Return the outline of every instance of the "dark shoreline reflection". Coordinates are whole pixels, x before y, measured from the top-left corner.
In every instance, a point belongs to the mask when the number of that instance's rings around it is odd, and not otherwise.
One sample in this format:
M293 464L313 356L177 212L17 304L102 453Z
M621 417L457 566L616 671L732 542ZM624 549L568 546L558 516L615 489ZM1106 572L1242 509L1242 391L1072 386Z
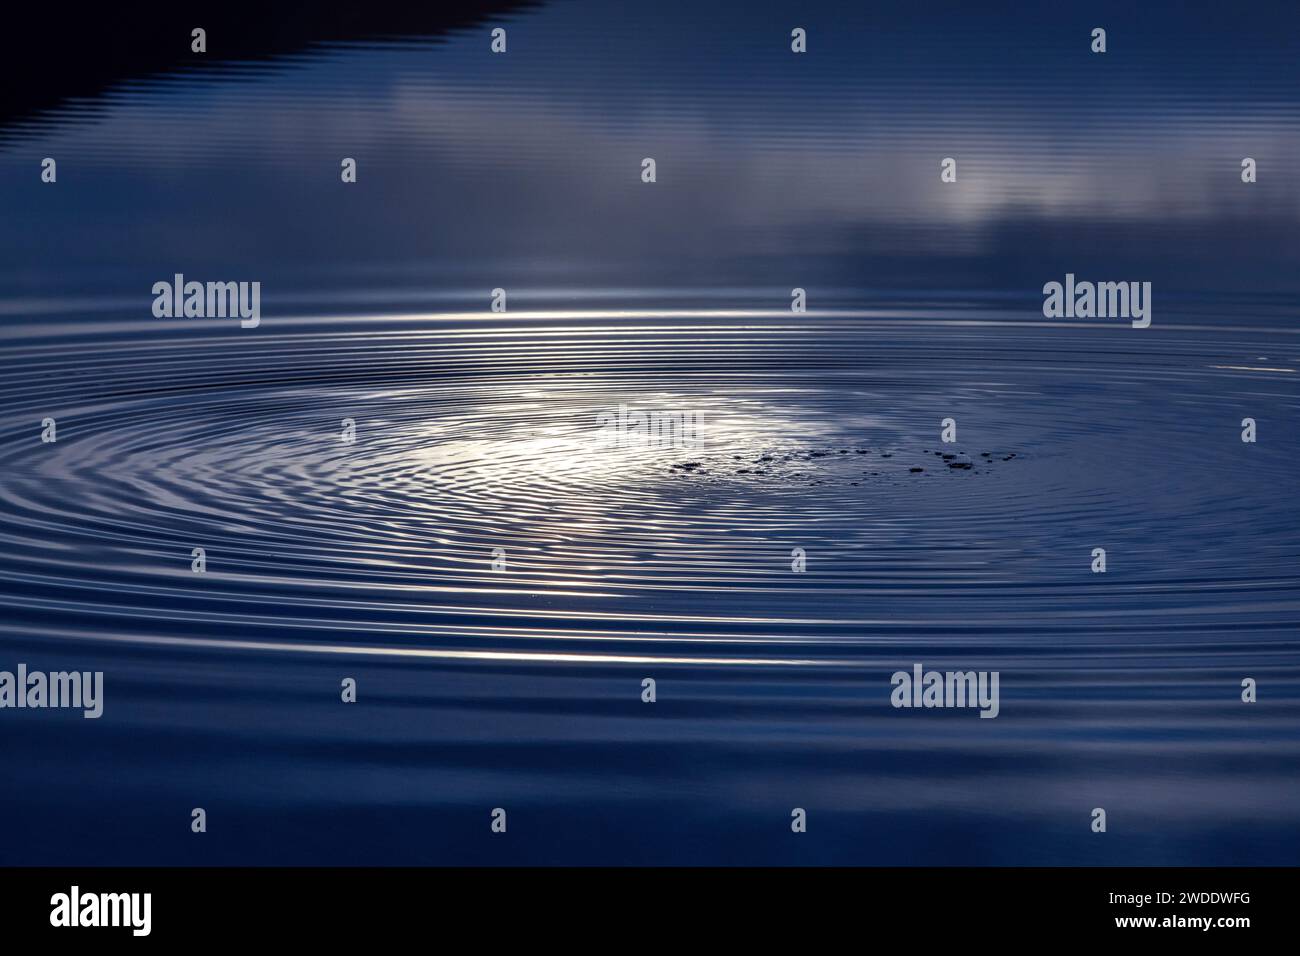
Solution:
M492 19L511 17L542 6L532 0L472 0L420 2L319 0L279 0L272 4L242 0L176 3L163 0L140 0L124 5L101 4L77 9L71 24L55 24L50 7L23 3L6 12L0 39L0 146L70 121L104 114L94 100L116 86L166 74L219 74L245 67L284 68L312 55L314 47L340 43L436 42ZM207 54L197 55L190 50L191 31L198 26L208 31ZM75 110L60 111L75 100Z

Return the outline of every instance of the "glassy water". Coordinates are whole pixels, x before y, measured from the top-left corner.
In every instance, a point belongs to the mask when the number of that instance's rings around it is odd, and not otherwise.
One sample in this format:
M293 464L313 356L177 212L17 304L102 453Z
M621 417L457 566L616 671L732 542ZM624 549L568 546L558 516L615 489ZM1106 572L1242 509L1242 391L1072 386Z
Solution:
M253 20L211 30L210 57L87 76L57 104L8 111L0 136L2 362L0 438L0 668L104 670L105 716L91 722L74 711L4 710L3 863L433 863L1250 864L1295 862L1300 671L1296 470L1300 195L1288 168L1300 142L1294 12L1279 3L1249 21L1194 4L989 15L953 6L800 9L673 5L633 11L576 3L483 10L476 20L354 23L350 41L313 22L259 50ZM924 667L1001 672L1000 714L890 708L891 673ZM1153 282L1152 322L1043 318L1041 286L1065 277ZM152 316L152 284L173 278L262 282L262 322ZM619 407L698 414L700 444L667 448L602 443L599 417ZM1109 52L1089 53L1091 26L1108 27ZM789 53L794 25L809 30L809 53ZM489 30L508 29L508 53L489 53ZM207 809L209 833L190 833L190 808ZM508 809L508 834L490 833L491 808ZM939 161L957 158L958 182L940 184ZM791 808L808 810L808 833L790 833ZM807 288L809 312L790 312L791 288ZM1108 833L1089 832L1092 808L1107 809ZM1241 183L1242 157L1258 160L1259 182ZM341 158L357 159L358 182L340 183ZM339 702L344 677L358 681L358 703ZM58 160L57 184L39 181L45 156ZM1240 701L1244 677L1259 682L1259 703ZM958 442L940 443L942 419L957 420ZM1090 573L1095 547L1107 549L1107 573ZM657 183L640 181L645 156L657 159ZM1244 417L1258 421L1259 441L1241 442ZM57 443L40 442L45 417L57 419Z

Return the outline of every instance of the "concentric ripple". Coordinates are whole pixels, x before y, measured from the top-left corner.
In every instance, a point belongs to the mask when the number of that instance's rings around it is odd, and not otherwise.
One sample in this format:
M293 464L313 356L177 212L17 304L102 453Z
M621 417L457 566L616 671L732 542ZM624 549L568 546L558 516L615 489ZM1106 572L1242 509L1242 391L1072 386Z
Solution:
M1213 367L1242 357L1206 354L1196 337L1171 333L1139 361L1116 365L1107 350L1132 344L1116 331L1055 329L1052 359L1016 346L1026 335L1013 325L944 328L908 323L906 353L896 324L852 318L793 326L771 317L718 320L705 314L692 321L581 322L547 329L415 318L359 340L356 321L336 320L290 334L216 337L187 347L184 329L107 349L23 348L5 398L18 407L4 436L6 544L25 558L7 568L18 606L69 607L93 591L95 606L156 620L178 603L202 602L213 625L237 619L283 629L329 625L445 646L468 628L512 647L614 634L684 638L713 654L710 641L815 644L814 654L839 659L855 644L944 629L1051 630L1092 636L1194 626L1210 609L1241 627L1267 627L1269 611L1295 602L1294 533L1265 509L1291 505L1268 491L1290 480L1294 464L1282 442L1241 443L1238 409L1251 408L1272 426L1293 399L1291 371ZM610 439L600 417L622 408L648 415L696 415L695 441ZM1104 580L1087 573L1092 547L1107 546L1113 568ZM207 576L190 574L190 548L207 550ZM58 443L41 444L37 421L56 418ZM940 442L941 420L955 418L959 442ZM805 549L809 574L791 572L792 549Z
M1205 326L1171 324L1146 336L990 313L934 319L859 313L703 313L355 316L274 324L251 333L177 321L114 337L112 327L11 341L7 350L0 569L12 645L44 659L103 660L126 704L126 722L189 769L163 786L214 785L211 759L182 756L193 732L237 746L298 782L277 796L254 774L222 773L222 792L260 824L255 806L283 800L309 816L320 801L298 789L316 765L351 769L323 791L343 808L421 799L398 779L425 777L455 806L500 787L563 807L566 792L610 786L595 770L617 747L675 756L648 781L634 765L619 771L671 801L691 790L683 761L718 759L708 790L786 801L780 780L791 773L832 812L890 811L912 837L927 831L896 796L965 776L982 759L981 786L952 799L1004 836L1017 813L1054 819L1097 779L1132 816L1193 841L1208 809L1250 805L1269 831L1296 822L1283 768L1294 761L1300 591L1292 502L1293 442L1240 442L1240 419L1249 414L1271 440L1296 414L1295 339L1283 329L1238 335L1229 350ZM913 663L1001 670L1004 714L997 722L901 721L886 705L890 672ZM618 410L698 415L697 443L611 442L600 424ZM360 672L374 713L344 729L327 708L340 674ZM1267 681L1272 718L1245 727L1233 709L1241 676ZM639 680L659 678L667 723L637 721ZM1188 803L1168 774L1218 791L1214 801ZM340 734L366 747L321 759L310 752ZM265 711L272 687L303 705L293 718ZM1063 832L1036 851L1087 860ZM1225 782L1240 760L1255 768L1250 795ZM859 848L823 847L820 859L862 862ZM1144 859L1197 858L1157 842ZM260 853L242 837L227 848L233 860ZM1108 550L1107 574L1090 572L1092 548ZM57 442L40 442L43 418L57 420ZM940 441L943 419L956 419L958 442ZM206 550L206 572L191 571L192 548ZM512 770L485 773L482 750ZM422 858L386 844L385 860ZM627 812L650 812L641 789ZM554 756L568 739L583 755ZM560 853L537 844L524 857Z

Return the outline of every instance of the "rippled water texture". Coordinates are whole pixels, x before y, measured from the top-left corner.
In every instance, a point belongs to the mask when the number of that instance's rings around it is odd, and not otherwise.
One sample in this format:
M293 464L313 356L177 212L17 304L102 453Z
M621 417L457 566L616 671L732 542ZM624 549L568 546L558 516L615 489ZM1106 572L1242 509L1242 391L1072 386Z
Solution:
M219 21L202 68L184 59L80 80L61 102L8 110L0 127L0 399L0 668L104 670L105 713L1 710L0 863L399 863L1290 864L1300 847L1300 585L1296 511L1300 196L1290 169L1300 144L1296 14L1266 3L1251 19L1197 5L1105 5L1010 16L948 6L888 10L553 4L350 25L349 40L307 21L258 50L255 21L233 23L248 48L224 55ZM890 674L914 665L1001 672L1001 714L890 708ZM1069 271L1083 279L1152 281L1153 322L1042 318L1041 285ZM262 323L152 317L153 282L186 278L262 282ZM602 442L600 416L619 407L699 415L699 444L676 448ZM788 53L793 25L809 28L809 54ZM493 25L509 28L509 53L487 52ZM1105 57L1087 52L1095 24L1110 28ZM358 183L338 181L342 156L358 159ZM792 287L808 289L809 313L789 312ZM508 809L508 834L489 832L491 808ZM1258 159L1259 182L1240 183L1241 157ZM938 182L944 156L958 158L958 183ZM58 158L57 184L39 182L43 156ZM808 810L808 833L790 833L791 808ZM358 680L358 703L339 702L342 678ZM657 158L658 182L640 182L642 157ZM508 312L488 311L494 287L508 289ZM202 806L210 829L191 834L190 808ZM1259 703L1240 701L1242 678L1258 681ZM1107 809L1108 832L1090 832L1092 808ZM1240 441L1244 417L1258 421L1258 442ZM1090 573L1095 547L1107 549L1107 573ZM40 441L44 418L57 419L57 443Z

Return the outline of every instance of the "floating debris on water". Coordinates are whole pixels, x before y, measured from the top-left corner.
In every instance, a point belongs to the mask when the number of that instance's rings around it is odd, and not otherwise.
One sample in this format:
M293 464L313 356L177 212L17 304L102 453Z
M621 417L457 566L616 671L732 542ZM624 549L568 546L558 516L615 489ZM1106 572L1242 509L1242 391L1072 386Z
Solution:
M857 487L864 483L860 480L847 480L852 476L844 473L842 456L871 454L871 449L849 447L844 448L788 450L780 449L719 456L721 461L748 462L744 467L731 466L723 472L709 468L707 460L692 460L673 463L669 467L679 476L689 475L704 480L714 480L727 476L753 481L759 478L777 481L798 481L811 487L824 484L836 477L850 486ZM1018 453L985 451L977 454L923 449L918 454L938 456L952 473L967 472L981 474L976 464L989 463L998 458L1005 462L1018 458ZM902 457L907 474L925 474L926 468L915 462L916 450L898 452L877 452L879 458L885 460ZM886 477L901 474L902 468L892 471L862 470L859 476ZM792 470L800 467L800 463L807 463L814 470Z

